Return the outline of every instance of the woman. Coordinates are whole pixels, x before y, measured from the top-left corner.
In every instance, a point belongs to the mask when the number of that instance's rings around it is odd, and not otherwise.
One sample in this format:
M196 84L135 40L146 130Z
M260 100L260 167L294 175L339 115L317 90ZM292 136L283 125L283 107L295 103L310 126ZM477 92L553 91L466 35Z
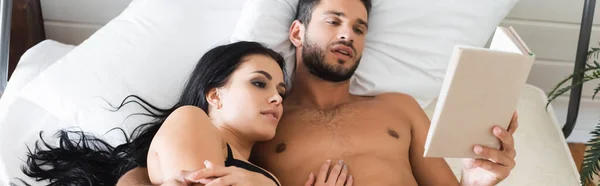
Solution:
M22 171L27 175L36 179L50 181L51 185L115 185L120 177L128 171L137 167L147 167L149 181L157 185L180 181L209 184L228 182L224 185L237 185L241 183L252 185L280 185L277 179L267 171L248 162L251 149L255 142L269 140L274 137L277 125L282 113L282 101L286 92L283 57L275 52L255 42L238 42L213 48L201 58L188 81L178 101L171 109L160 109L136 96L128 96L116 110L128 103L134 102L143 106L155 120L136 128L127 143L113 147L101 140L78 132L60 131L60 147L53 147L42 141L49 150L43 150L38 146L28 156L27 165ZM213 168L214 166L237 167L228 170L229 174L212 177L199 177L195 174L194 179L181 180L181 172ZM346 171L341 171L338 165L329 176L346 177ZM311 174L307 183L315 182L320 183L324 182ZM72 134L80 134L79 141L72 140ZM140 101L126 101L130 98L135 98ZM234 179L230 175L243 175ZM320 174L327 174L326 170Z

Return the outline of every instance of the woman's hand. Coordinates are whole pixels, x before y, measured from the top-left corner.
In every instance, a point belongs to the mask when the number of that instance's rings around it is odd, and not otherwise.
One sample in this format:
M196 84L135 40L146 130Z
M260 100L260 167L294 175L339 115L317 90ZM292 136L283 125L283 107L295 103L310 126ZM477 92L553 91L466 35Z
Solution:
M353 186L353 179L351 175L348 175L348 169L342 160L339 160L337 164L333 167L329 175L327 175L331 164L331 160L327 160L327 162L322 166L318 175L315 181L315 177L313 173L310 174L308 180L305 184L305 186Z
M210 161L205 161L206 168L191 174L185 178L186 181L190 181L194 183L198 183L205 184L205 186L227 186L231 185L240 186L276 186L277 184L272 180L261 174L253 172L243 169L236 167L226 167L212 164Z

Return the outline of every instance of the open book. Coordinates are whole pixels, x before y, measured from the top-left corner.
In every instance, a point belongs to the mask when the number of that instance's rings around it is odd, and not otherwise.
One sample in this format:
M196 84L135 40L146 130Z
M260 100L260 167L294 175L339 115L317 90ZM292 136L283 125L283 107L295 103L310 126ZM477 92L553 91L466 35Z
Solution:
M498 27L493 36L489 49L463 46L456 46L452 55L432 118L429 132L426 140L424 157L465 158L482 158L474 153L473 148L475 144L495 148L500 148L500 141L492 133L493 126L498 125L507 128L517 107L521 92L525 84L534 61L535 56L518 35L513 28Z

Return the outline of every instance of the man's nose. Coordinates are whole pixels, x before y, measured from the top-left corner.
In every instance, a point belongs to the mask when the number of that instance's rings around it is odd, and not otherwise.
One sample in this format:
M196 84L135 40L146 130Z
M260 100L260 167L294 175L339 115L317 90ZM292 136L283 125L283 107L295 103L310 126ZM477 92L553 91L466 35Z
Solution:
M344 27L340 29L338 35L338 39L341 40L352 42L354 41L354 36L355 38L353 31L352 33L352 28L348 28Z

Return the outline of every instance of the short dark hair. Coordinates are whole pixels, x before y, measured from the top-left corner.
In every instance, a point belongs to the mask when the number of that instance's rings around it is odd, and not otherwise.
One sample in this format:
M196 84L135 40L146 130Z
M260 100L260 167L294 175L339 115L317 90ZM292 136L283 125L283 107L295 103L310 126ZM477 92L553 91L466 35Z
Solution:
M296 16L296 20L298 20L302 23L306 25L308 25L310 22L312 14L315 8L321 1L322 0L299 0L297 8ZM369 15L371 7L371 0L361 0L361 1L364 5L367 11L367 15Z

